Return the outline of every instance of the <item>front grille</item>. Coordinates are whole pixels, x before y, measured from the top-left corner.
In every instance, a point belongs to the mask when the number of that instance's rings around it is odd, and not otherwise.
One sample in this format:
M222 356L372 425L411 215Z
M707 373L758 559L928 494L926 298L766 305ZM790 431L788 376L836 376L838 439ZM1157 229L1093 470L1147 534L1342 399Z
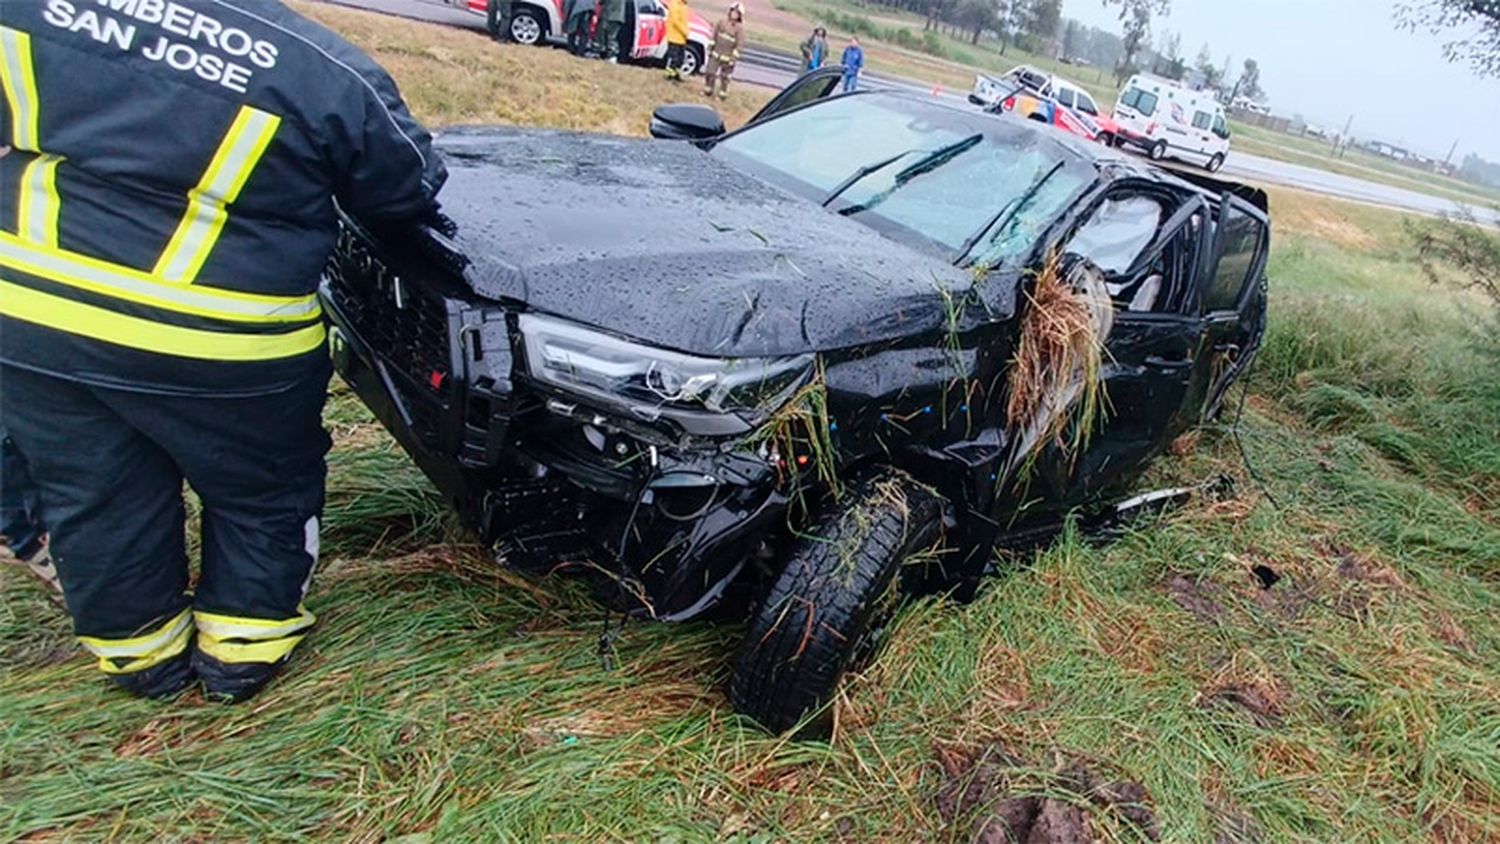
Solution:
M386 362L419 383L431 385L435 378L446 380L452 369L448 325L449 313L442 297L418 285L405 283L354 237L341 238L340 247L331 258L327 272L334 302L351 323L351 328Z
M326 268L328 294L350 329L387 367L395 379L415 431L430 446L437 446L449 408L448 398L453 362L449 328L450 306L441 295L420 285L406 283L386 266L361 238L346 228L341 231L337 247Z

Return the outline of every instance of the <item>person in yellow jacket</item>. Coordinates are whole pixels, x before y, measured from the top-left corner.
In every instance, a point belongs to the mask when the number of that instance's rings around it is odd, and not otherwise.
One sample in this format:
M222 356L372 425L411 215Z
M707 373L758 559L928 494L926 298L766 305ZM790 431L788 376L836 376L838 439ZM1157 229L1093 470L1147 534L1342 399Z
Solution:
M666 78L679 82L682 77L681 71L689 35L689 15L688 0L668 0L667 5L666 31L667 51L666 60L667 64Z
M736 64L740 58L744 38L743 27L743 6L736 1L728 9L725 18L715 24L712 34L705 78L706 82L704 95L713 97L717 89L717 96L721 99L727 98L727 89Z

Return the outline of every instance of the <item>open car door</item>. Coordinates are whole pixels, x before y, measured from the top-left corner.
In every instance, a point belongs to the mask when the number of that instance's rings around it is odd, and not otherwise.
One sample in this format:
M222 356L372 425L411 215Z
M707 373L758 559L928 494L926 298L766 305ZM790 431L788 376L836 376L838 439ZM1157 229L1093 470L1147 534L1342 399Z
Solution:
M788 85L760 110L746 125L752 124L773 117L814 101L827 97L836 90L843 74L843 65L825 65L798 78Z
M1205 333L1203 355L1209 360L1203 375L1201 418L1205 422L1217 416L1231 383L1249 364L1258 350L1265 329L1267 297L1265 266L1269 248L1269 221L1262 210L1241 197L1226 193L1223 197L1215 224L1212 249L1208 253L1192 305L1202 314Z

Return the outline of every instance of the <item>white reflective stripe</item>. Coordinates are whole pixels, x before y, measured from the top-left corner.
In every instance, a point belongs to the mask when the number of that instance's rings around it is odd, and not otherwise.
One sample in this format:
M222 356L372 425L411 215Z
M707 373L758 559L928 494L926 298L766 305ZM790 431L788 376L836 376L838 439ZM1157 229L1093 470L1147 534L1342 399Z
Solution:
M0 264L62 284L87 289L147 305L212 317L250 321L293 321L315 317L322 312L316 296L280 297L220 291L205 287L189 287L166 283L148 274L60 249L41 247L0 231Z
M90 652L102 658L137 658L149 656L169 646L188 629L192 622L189 612L185 610L155 633L143 636L119 640L79 636L79 640Z
M320 557L320 522L318 516L312 516L304 523L304 547L311 560L307 576L301 587L301 596L305 598L309 590Z
M195 611L193 616L200 634L217 640L232 639L251 641L261 641L281 638L304 630L316 623L316 617L303 607L299 607L299 615L291 619L279 620L268 620L231 616Z
M29 34L15 29L0 26L0 83L10 108L12 120L12 145L19 150L39 152L39 107Z
M226 206L233 204L279 127L280 117L243 105L196 187L189 194L188 208L153 271L170 282L190 282L195 278L216 242L227 218Z
M56 246L58 241L57 229L60 200L56 185L56 175L58 164L63 160L60 156L43 154L38 156L26 166L22 173L17 232L22 238L47 246Z

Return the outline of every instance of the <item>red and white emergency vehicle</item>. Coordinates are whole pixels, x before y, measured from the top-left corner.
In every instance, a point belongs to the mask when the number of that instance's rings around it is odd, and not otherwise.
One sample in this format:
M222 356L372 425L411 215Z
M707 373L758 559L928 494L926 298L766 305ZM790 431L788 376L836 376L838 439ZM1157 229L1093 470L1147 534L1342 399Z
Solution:
M623 30L627 43L622 55L633 61L656 64L664 62L666 54L666 7L663 0L626 0L626 24ZM565 42L564 23L564 0L511 0L507 34L510 39L523 45L534 45ZM689 40L683 59L682 72L689 75L699 72L704 67L712 32L712 24L695 12L689 11ZM487 15L487 0L446 0L451 4L481 15Z

